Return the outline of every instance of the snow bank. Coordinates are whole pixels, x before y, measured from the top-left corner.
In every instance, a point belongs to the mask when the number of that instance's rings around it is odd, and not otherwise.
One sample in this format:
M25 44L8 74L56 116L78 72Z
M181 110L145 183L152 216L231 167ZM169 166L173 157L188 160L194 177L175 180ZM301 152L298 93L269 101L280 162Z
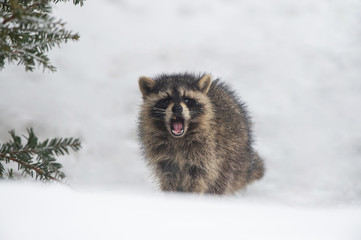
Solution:
M0 185L0 192L8 193L1 197L2 215L0 219L0 239L8 240L27 239L90 239L235 239L291 239L310 240L329 239L360 239L361 235L359 229L361 218L361 208L291 208L286 206L265 204L253 204L247 201L206 197L198 197L190 195L142 194L128 192L118 193L81 193L63 187L55 186L50 187L26 185L9 185Z

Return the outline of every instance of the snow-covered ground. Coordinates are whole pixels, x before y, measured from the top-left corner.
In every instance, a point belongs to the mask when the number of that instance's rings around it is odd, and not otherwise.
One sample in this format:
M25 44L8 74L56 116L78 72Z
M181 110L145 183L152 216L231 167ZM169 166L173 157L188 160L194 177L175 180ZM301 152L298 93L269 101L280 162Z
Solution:
M82 239L171 239L179 240L190 239L271 239L287 240L354 239L361 239L360 229L361 208L356 207L339 208L319 207L292 207L279 204L259 203L253 203L247 200L227 198L215 198L191 196L132 193L121 191L114 193L105 192L87 193L66 189L60 186L48 188L43 186L15 185L8 184L1 186L1 192L11 193L11 197L1 197L2 213L0 220L0 239L5 240L20 239L51 239L55 240Z
M52 61L58 68L57 73L26 72L20 67L8 65L0 74L0 142L9 139L8 130L15 128L19 134L32 126L40 138L73 136L81 138L83 145L81 152L61 158L70 188L56 185L39 186L32 183L0 183L0 239L48 239L49 235L54 239L183 239L187 238L238 239L361 239L361 2L357 0L307 0L303 1L289 0L266 1L202 0L147 1L143 0L108 0L104 1L86 1L82 8L66 3L59 3L54 8L55 15L68 22L67 26L82 35L79 42L66 44L50 53ZM234 196L213 198L159 193L140 154L136 138L137 111L142 99L136 82L140 75L152 76L162 72L184 72L208 72L223 79L237 90L242 99L247 103L255 124L256 147L266 161L267 171L265 178Z

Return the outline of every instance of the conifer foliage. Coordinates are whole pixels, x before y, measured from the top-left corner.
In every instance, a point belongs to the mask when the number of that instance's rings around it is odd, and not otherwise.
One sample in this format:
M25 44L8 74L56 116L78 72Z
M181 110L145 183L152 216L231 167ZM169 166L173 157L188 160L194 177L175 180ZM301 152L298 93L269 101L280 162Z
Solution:
M4 164L8 164L11 162L17 163L19 171L23 174L31 176L41 180L50 180L59 181L65 177L65 174L61 171L62 165L56 161L56 157L62 155L69 154L69 150L78 151L81 147L81 143L79 139L69 138L54 138L50 140L48 139L44 141L40 142L32 129L28 129L28 136L25 137L26 141L25 146L22 142L22 138L16 134L14 130L10 130L11 139L7 142L3 144L0 144L0 178L12 178L14 173L12 168L5 170Z
M46 53L55 46L59 46L61 43L65 43L69 40L79 40L79 35L73 33L65 28L65 23L57 19L50 15L52 9L51 4L61 2L66 2L70 0L0 0L0 71L4 66L7 60L9 63L16 62L20 65L24 65L27 71L33 71L36 65L40 66L51 71L57 70L50 62ZM75 5L83 5L83 0L72 0Z

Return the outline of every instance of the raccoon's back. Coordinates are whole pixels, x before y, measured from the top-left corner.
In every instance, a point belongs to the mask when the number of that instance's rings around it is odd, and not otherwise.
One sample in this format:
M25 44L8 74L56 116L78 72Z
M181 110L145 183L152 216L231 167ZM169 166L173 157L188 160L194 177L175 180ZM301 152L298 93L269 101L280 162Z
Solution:
M216 79L212 84L209 91L207 95L212 103L213 111L215 115L214 123L217 130L217 136L222 137L246 144L245 148L246 147L250 147L252 142L251 127L251 122L247 112L245 104L238 98L234 91L233 91L224 83Z
M254 150L253 152L252 143L251 124L244 103L241 102L233 91L225 84L217 80L212 83L210 90L207 94L211 102L214 114L213 124L213 128L216 132L215 141L217 158L221 163L221 179L220 177L221 184L226 185L226 192L233 192L246 186L246 184L252 181L253 175L249 173L255 163Z

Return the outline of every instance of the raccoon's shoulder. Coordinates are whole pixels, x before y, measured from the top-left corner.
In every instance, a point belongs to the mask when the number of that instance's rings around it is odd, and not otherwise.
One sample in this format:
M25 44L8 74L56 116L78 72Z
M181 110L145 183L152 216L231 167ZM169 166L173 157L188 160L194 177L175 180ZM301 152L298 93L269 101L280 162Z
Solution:
M239 97L235 91L227 84L221 80L217 79L212 82L209 92L207 94L211 101L211 102L218 105L219 104L224 106L227 105L235 105L240 108L245 108L245 104Z
M250 117L247 108L246 104L242 101L236 92L227 84L219 79L213 81L209 91L207 94L213 106L216 115L221 118L228 118L233 117L237 118L237 115L234 115L235 112L239 112L243 121L245 122L248 127L252 126Z

